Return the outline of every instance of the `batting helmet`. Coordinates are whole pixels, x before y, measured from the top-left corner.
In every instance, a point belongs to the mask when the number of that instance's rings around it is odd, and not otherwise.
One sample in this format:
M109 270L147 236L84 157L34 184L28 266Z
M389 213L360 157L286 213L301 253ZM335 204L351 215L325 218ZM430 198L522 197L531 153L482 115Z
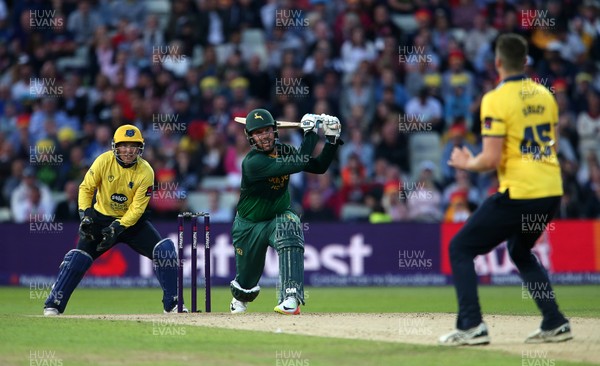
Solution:
M246 118L245 131L247 138L252 147L256 149L256 143L251 136L251 132L263 128L271 126L273 127L275 139L277 142L278 138L278 134L276 121L275 121L270 112L264 109L255 109L248 113Z

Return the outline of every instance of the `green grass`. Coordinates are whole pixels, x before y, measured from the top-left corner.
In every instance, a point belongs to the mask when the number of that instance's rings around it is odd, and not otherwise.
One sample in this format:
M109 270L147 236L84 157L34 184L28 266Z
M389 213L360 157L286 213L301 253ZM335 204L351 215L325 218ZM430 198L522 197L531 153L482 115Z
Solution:
M177 334L162 336L153 335L153 324L145 322L46 318L38 317L41 313L44 293L26 288L0 288L0 365L52 365L52 358L36 359L35 355L49 355L43 352L54 352L54 364L71 365L285 365L417 365L521 365L521 356L494 351L473 349L451 349L433 346L420 346L381 342L337 339L261 332L240 331L190 326L172 327ZM390 287L386 288L311 288L307 289L308 303L303 312L456 312L456 303L453 287L404 288ZM160 312L160 291L156 289L79 289L74 293L68 308L67 314L132 314ZM520 286L508 287L481 287L480 292L484 314L539 315L532 300L522 298ZM600 286L557 286L555 289L560 306L568 316L600 317ZM263 289L260 296L252 305L251 311L271 312L276 301L274 289ZM221 312L227 311L230 295L227 288L218 288L213 290L213 311ZM302 352L298 359L277 358L277 352ZM577 364L560 361L559 365L573 365Z

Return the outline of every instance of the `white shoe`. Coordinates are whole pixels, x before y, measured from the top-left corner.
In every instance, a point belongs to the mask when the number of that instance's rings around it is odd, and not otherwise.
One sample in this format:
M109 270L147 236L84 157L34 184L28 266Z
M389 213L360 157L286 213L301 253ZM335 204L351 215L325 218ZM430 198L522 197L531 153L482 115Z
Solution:
M298 303L298 300L294 297L287 297L281 304L277 305L274 309L275 312L286 315L296 315L300 314L300 307Z
M164 310L165 315L166 314L173 313L178 313L178 308L176 304L170 311ZM184 304L183 307L182 312L185 313L189 313L188 309L187 309Z
M59 316L60 314L60 312L55 308L47 307L49 308L44 308L43 316Z
M548 343L561 342L569 340L573 338L569 322L567 322L562 325L558 327L551 330L545 331L539 329L529 335L525 341L525 343Z
M439 338L439 344L446 346L476 345L489 344L490 338L488 334L488 330L486 324L482 322L476 327L466 330L460 330L458 329Z
M233 298L230 304L230 309L232 314L234 314L245 313L247 309L247 302L243 302Z

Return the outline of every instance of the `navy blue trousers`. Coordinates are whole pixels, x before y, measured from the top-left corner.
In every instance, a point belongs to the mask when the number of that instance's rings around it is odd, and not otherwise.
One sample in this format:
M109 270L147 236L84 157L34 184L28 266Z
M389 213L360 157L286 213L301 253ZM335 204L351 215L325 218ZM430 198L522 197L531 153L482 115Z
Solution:
M543 316L541 328L547 330L560 326L567 321L559 309L546 271L531 251L535 243L553 217L560 203L560 197L519 200L510 199L508 192L491 195L470 217L463 228L457 233L450 243L449 252L455 288L459 306L456 329L467 330L482 323L482 318L477 289L477 277L474 265L474 258L478 255L486 254L506 239L510 257L519 271L521 277L531 297L535 301Z

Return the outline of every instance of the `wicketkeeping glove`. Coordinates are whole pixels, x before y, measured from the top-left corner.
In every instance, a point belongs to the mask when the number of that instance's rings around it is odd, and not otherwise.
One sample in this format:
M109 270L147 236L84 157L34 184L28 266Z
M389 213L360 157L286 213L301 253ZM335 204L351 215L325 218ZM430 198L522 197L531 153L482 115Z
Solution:
M125 229L116 219L107 227L101 230L103 236L103 240L98 244L97 249L98 251L102 251L107 249L111 247L115 242L117 238Z
M304 135L310 131L315 131L315 133L318 126L319 120L321 120L320 116L313 114L305 114L302 118L300 123L304 131Z
M324 131L327 142L332 144L336 144L340 138L341 132L341 123L337 117L323 114L321 116L323 121Z
M94 236L92 232L92 228L93 220L91 216L92 212L92 208L89 208L85 210L79 210L79 215L81 220L79 228L79 234L81 238L87 240L92 241L94 240Z

